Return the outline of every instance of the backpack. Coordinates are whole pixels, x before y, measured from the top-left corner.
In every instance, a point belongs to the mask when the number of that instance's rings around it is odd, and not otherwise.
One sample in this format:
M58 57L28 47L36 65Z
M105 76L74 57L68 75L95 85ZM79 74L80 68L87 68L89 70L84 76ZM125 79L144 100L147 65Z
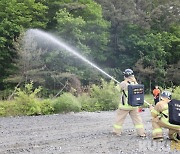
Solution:
M169 123L172 124L176 125L180 125L180 100L173 100L175 99L171 100L168 104L169 118Z
M132 106L142 106L144 103L144 85L140 84L130 85L132 84L128 85L128 104Z

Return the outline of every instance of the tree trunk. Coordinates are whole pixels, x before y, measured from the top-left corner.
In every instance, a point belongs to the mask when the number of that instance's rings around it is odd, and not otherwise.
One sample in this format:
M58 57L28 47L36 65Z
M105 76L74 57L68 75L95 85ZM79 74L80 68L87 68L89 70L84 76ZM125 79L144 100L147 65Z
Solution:
M152 88L151 90L152 87L151 86L152 80L151 82L151 78L150 76L149 88L149 93L151 93Z

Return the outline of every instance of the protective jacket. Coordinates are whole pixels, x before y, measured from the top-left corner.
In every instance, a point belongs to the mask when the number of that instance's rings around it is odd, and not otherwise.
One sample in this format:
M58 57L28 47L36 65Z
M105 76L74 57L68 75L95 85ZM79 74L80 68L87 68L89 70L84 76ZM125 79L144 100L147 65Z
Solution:
M153 138L162 138L163 136L163 132L162 128L166 128L169 129L169 138L174 140L180 132L180 126L171 124L169 123L168 106L168 102L169 104L170 100L162 100L154 107L155 108L151 110L151 114L153 118L152 121L153 132L152 133Z
M152 117L157 118L159 118L159 120L171 128L178 129L180 130L180 126L171 124L169 123L168 110L168 103L171 101L169 100L162 100L154 107L155 108L151 110L151 113Z
M120 83L121 94L121 98L120 96L121 100L119 105L119 109L128 110L138 109L136 108L138 107L133 107L128 104L128 97L127 99L128 93L128 85L131 84L139 84L135 81L132 81L127 79L123 81Z
M121 100L119 104L119 108L117 110L117 114L114 126L113 131L115 134L121 134L122 128L123 123L127 115L129 114L137 131L137 134L140 136L145 136L145 132L144 127L142 121L142 120L138 111L138 107L133 107L129 105L128 104L128 98L125 96L128 96L128 85L131 84L137 84L136 80L133 75L130 79L130 77L125 79L125 80L121 82L119 86L121 95Z

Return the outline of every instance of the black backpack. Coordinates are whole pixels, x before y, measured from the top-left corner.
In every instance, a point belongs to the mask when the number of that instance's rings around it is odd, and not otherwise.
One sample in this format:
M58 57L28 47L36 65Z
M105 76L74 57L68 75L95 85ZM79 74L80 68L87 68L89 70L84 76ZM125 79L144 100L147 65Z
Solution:
M128 104L132 106L142 106L144 103L144 85L140 84L137 84L133 85L128 85Z
M168 104L169 116L169 123L172 124L176 125L180 125L180 101L178 100L173 100L175 99L171 100Z

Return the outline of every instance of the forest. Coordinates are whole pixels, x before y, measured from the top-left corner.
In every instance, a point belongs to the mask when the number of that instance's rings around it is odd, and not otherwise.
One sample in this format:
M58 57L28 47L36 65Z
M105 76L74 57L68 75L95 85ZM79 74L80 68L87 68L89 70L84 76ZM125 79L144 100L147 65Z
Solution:
M33 81L35 87L42 86L42 95L45 97L52 97L60 94L65 91L78 95L85 91L93 84L99 84L103 80L110 81L107 77L103 75L96 70L63 51L58 51L51 48L40 48L35 41L32 45L34 49L33 51L25 49L22 44L23 40L23 36L27 30L33 28L40 29L60 37L67 43L75 48L84 56L96 64L119 81L123 81L123 73L124 69L129 68L133 69L139 83L143 83L146 88L146 92L150 92L156 84L164 88L174 88L180 84L180 4L179 0L155 0L151 1L147 0L57 0L1 0L0 5L0 86L0 99L7 99L14 90L15 87L21 87Z
M68 154L91 154L95 153L104 154L138 154L155 154L180 153L180 0L0 0L0 154ZM125 69L133 69L126 72ZM154 90L157 85L159 89Z

